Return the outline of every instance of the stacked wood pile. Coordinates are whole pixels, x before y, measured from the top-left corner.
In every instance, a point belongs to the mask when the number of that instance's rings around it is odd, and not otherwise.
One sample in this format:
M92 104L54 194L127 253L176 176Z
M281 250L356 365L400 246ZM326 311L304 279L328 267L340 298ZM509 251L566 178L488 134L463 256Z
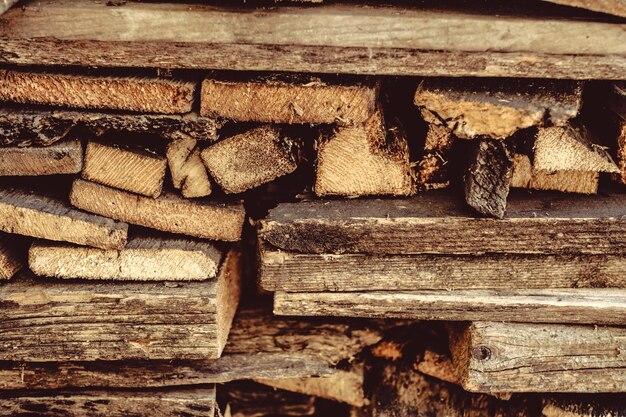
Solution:
M626 7L621 0L535 0L530 8L514 2L486 2L469 11L463 3L378 6L355 4L229 6L149 2L66 0L51 2L0 0L0 415L13 416L425 416L626 417L626 201Z

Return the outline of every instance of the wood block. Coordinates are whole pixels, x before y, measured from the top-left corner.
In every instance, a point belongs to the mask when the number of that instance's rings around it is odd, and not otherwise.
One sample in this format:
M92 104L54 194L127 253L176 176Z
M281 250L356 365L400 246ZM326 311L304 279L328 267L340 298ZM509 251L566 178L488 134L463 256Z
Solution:
M378 93L378 85L330 85L315 79L293 83L271 79L246 82L234 82L206 79L202 82L201 105L201 114L210 117L219 117L239 121L251 121L267 123L276 123L333 124L338 122L342 124L357 124L365 122L375 110Z
M74 209L62 199L35 192L22 188L5 186L0 191L0 231L56 241L63 241L106 249L121 249L126 245L128 225L108 218L87 213Z
M276 292L274 296L274 313L280 315L391 318L456 321L497 319L503 321L538 323L576 323L622 325L626 324L626 289L595 289L479 290L464 290L448 291L444 290L356 292L322 292L296 293Z
M315 194L319 196L335 195L346 196L387 195L409 195L412 190L408 143L403 131L397 125L386 130L382 113L378 111L364 124L359 126L339 128L328 137L323 135L318 141L317 148L316 177L314 187Z
M186 198L204 197L210 195L212 191L212 187L207 172L200 155L200 150L197 146L197 140L190 136L182 134L179 137L171 141L167 148L166 154L174 188L181 190L182 195Z
M233 249L223 263L216 280L188 283L179 283L175 286L167 283L145 283L41 280L26 277L0 285L0 319L5 323L0 338L0 360L48 362L105 360L172 359L214 359L220 356L226 342L240 293L240 253Z
M617 192L596 196L566 195L550 192L531 194L515 190L508 198L507 214L503 220L487 219L477 220L457 197L446 190L434 190L407 199L321 200L280 204L269 212L269 216L259 222L259 234L264 241L279 249L307 253L431 254L467 254L500 253L552 254L563 253L588 254L623 254L626 240L619 237L626 232L626 222L623 218L623 208L626 204L626 196Z
M167 165L167 159L161 156L144 149L132 149L113 144L105 144L94 141L90 141L86 147L85 162L82 174L82 178L112 187L155 198L161 194Z
M0 415L7 416L18 416L75 417L98 416L124 417L128 416L145 417L157 415L196 417L214 417L216 408L215 387L190 389L159 391L149 391L141 389L137 391L119 391L109 390L105 391L63 392L28 392L6 393L0 394Z
M163 79L152 79L113 77L99 77L63 74L30 72L9 70L0 70L0 101L84 108L111 109L165 114L186 113L192 110L196 85L190 82L182 82Z
M33 243L28 252L29 267L37 275L50 277L104 280L184 281L191 280L203 280L215 277L222 258L222 251L209 242L195 239L185 239L169 236L137 234L129 238L125 248L121 250L106 250L68 244L41 241Z
M173 194L164 194L156 199L144 197L83 180L77 179L73 184L70 196L71 204L81 209L115 219L162 231L215 240L236 241L240 240L245 214L245 210L241 204L222 204L213 202L183 199Z
M582 83L563 81L492 80L448 79L427 79L420 83L414 96L414 104L421 109L422 117L429 123L442 124L452 130L455 136L464 139L472 139L480 137L488 137L494 139L506 139L518 130L546 123L559 126L577 115L581 105Z
M202 159L212 177L226 193L240 193L291 173L296 170L299 160L298 154L300 143L297 139L287 137L278 128L267 125L259 127L225 139L205 149L201 153Z
M450 339L454 362L462 384L466 390L480 392L623 392L626 388L626 359L622 353L626 346L626 329L614 327L549 325L490 322L476 322L451 332Z
M393 290L404 291L432 289L449 290L455 289L564 288L594 288L603 287L626 288L626 262L621 255L524 255L502 254L467 255L425 255L311 254L283 251L261 244L259 263L259 285L267 291L310 292L389 291Z
M573 171L563 170L553 171L534 169L528 156L523 154L514 154L512 159L513 163L513 172L511 180L510 187L515 188L524 188L542 190L552 190L564 192L587 194L596 194L598 190L599 178L599 173L592 171Z
M452 147L455 138L447 127L435 124L429 124L427 130L422 156L414 170L414 187L418 190L436 189L448 187L450 180L448 170L448 164Z
M21 270L25 262L23 262L25 258L21 252L23 246L18 237L0 233L0 280L4 280L12 278L15 274Z
M626 4L621 0L543 0L554 3L569 6L586 9L603 13L611 14L617 16L626 17Z
M623 400L623 395L597 394L583 396L579 395L575 396L562 394L557 396L544 397L542 403L542 416L547 417L604 417L621 416L626 415L626 406Z
M67 141L56 143L48 147L30 147L26 148L14 147L0 147L0 176L32 176L62 174L75 174L81 171L83 164L83 149L80 141L76 140Z

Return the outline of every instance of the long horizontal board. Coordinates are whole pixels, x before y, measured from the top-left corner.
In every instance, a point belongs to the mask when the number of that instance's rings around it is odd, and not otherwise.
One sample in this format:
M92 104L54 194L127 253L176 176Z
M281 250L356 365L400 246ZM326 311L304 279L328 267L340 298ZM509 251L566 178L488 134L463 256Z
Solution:
M405 199L367 200L321 200L293 203L284 203L271 210L268 217L260 222L260 235L263 240L277 248L289 251L308 253L432 254L466 254L499 253L552 254L565 253L588 254L623 254L626 250L626 218L623 211L626 206L626 194L617 193L593 196L576 196L547 192L543 193L513 192L509 195L506 215L503 220L476 217L455 194L443 190L425 192L417 196Z
M402 292L334 292L294 293L276 292L274 296L274 313L279 315L390 318L457 321L484 321L495 320L511 322L548 323L573 323L626 325L626 289L540 289L538 290L464 290L448 291L442 290Z

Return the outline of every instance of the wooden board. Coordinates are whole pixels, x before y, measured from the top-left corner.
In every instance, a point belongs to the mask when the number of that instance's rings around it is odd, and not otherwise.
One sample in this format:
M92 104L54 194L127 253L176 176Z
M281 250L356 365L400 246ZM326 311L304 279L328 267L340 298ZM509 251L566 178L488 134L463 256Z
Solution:
M626 17L626 3L622 0L543 0L555 3L580 8L587 9L603 13L611 14L617 16Z
M200 154L200 150L196 139L185 134L180 134L178 138L173 139L167 147L166 155L171 176L174 188L179 189L185 198L190 198L205 197L211 194L212 186L206 168L203 163Z
M444 188L448 186L450 181L449 166L449 161L454 140L452 133L447 127L435 124L429 124L427 128L426 136L424 141L423 152L415 167L413 176L415 189L419 191L423 190Z
M386 126L382 111L378 109L363 125L339 128L330 134L322 134L317 143L316 176L313 190L317 196L337 195L342 196L392 195L401 196L410 195L412 188L409 149L405 132L397 125L391 124Z
M511 188L524 188L540 190L552 190L564 192L587 194L596 194L598 190L599 180L599 173L592 171L571 171L565 170L553 171L534 169L529 157L523 154L514 154L512 159L513 167L513 171L510 184Z
M279 315L395 318L456 321L469 320L491 320L496 319L502 321L540 323L578 323L626 325L626 289L549 289L519 290L463 290L449 291L445 290L348 292L320 292L296 293L276 292L274 296L274 313Z
M318 79L308 79L304 82L286 82L269 78L257 81L241 82L233 82L210 79L203 80L201 98L201 114L210 117L219 117L239 121L251 121L269 123L332 124L336 123L352 125L365 122L375 110L378 93L378 87L374 85L336 85L324 83Z
M256 187L293 172L297 169L299 161L299 150L301 143L299 139L286 136L280 129L269 125L264 125L227 138L201 151L201 157L211 176L226 194L237 194Z
M143 149L134 149L123 147L117 144L107 144L90 140L86 147L84 167L82 173L82 178L112 187L142 195L155 198L161 194L167 166L167 158Z
M188 388L183 390L169 391L115 391L111 390L103 391L67 392L32 392L0 393L0 415L4 416L57 417L92 417L99 416L126 417L130 416L143 417L158 415L195 417L214 417L216 408L215 387L208 388Z
M599 22L528 18L503 15L484 15L367 5L322 5L315 7L285 7L242 11L235 8L197 5L128 2L119 8L83 0L43 3L32 0L0 17L0 47L4 51L0 63L22 65L56 65L182 68L238 70L403 75L608 79L623 79L626 69L624 32L622 25ZM116 48L106 48L114 41Z
M68 244L40 241L33 243L28 252L28 261L30 269L37 275L64 278L107 280L175 281L203 280L215 277L222 258L222 251L206 241L161 235L135 234L129 238L125 248L121 250L106 250Z
M454 331L451 337L451 351L462 385L466 390L480 392L622 392L626 390L626 358L623 353L626 346L626 329L614 327L547 325L489 322L476 322Z
M0 189L0 231L56 241L63 241L106 249L122 249L126 243L128 226L127 224L74 209L62 199L22 188L5 186Z
M83 151L81 142L77 140L68 140L70 141L59 142L44 148L40 148L0 147L0 176L32 176L62 174L75 174L81 171L83 164Z
M78 179L73 183L70 199L72 205L87 211L129 223L168 232L215 240L236 241L240 240L245 215L245 211L242 205L234 203L224 204L200 200L189 200L167 193L156 199L139 196L126 192L83 180Z
M109 131L119 131L152 134L156 134L170 139L180 134L184 134L198 140L209 141L217 139L217 130L222 126L223 122L200 116L196 113L188 113L184 115L106 113L98 113L83 111L74 111L58 109L47 109L23 106L18 108L2 106L0 110L0 129L4 133L0 140L0 146L29 146L36 145L47 146L61 139L75 126L80 126L88 129L97 136Z
M433 190L405 199L333 201L322 200L294 203L284 203L271 210L268 217L260 222L260 235L263 240L279 249L308 253L429 254L532 253L537 254L575 253L580 254L623 254L626 241L623 237L626 226L626 221L623 217L626 196L617 192L592 197L547 193L528 193L515 190L509 195L505 220L477 219L456 195L443 190Z
M308 254L282 251L265 246L260 251L259 283L262 288L268 291L305 292L382 291L404 291L430 289L450 290L454 289L563 288L592 288L605 287L626 288L626 261L623 256L599 255L518 255L502 254L480 255L424 255Z
M191 283L125 283L45 280L26 277L0 285L0 322L0 360L52 362L70 361L157 359L214 359L220 356L226 342L232 319L238 303L240 272L240 253L231 251L221 267L216 280Z
M0 70L0 101L84 108L112 109L165 114L186 113L191 111L196 87L194 83L160 79L124 78L86 76L6 70Z
M20 238L14 235L8 235L0 232L0 281L12 278L15 274L21 270L25 263L25 257L22 251L26 247L22 243Z

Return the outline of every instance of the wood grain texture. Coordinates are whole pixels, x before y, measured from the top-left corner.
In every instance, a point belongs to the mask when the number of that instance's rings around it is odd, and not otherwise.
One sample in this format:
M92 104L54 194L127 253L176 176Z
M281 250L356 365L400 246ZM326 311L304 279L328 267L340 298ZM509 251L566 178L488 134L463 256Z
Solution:
M17 236L0 233L0 280L4 280L12 278L15 274L21 270L25 264L24 262L25 258L22 252L24 246L19 238Z
M8 233L12 233L55 241L63 241L106 249L122 249L126 243L128 226L127 224L77 210L73 208L62 199L35 192L22 188L5 186L0 191L0 230Z
M195 83L181 82L163 79L119 78L85 76L62 74L28 72L9 70L0 70L0 100L12 102L83 108L112 109L165 114L186 113L191 111L194 99Z
M626 120L621 122L617 139L617 155L618 163L620 170L619 180L622 184L626 184Z
M212 186L206 168L203 163L200 154L200 150L197 145L198 141L192 137L185 134L180 134L177 138L171 141L167 148L166 155L174 188L179 189L184 198L189 198L206 197L212 193Z
M513 170L510 187L515 188L524 188L540 190L552 190L566 192L585 194L597 194L599 183L599 173L592 171L582 171L560 170L554 171L534 169L529 157L523 154L514 154L512 158Z
M201 157L211 176L227 194L237 194L256 187L293 172L297 169L299 161L299 150L301 143L300 139L287 137L278 127L264 125L227 138L202 150Z
M115 188L150 197L156 198L161 194L167 166L167 159L160 155L141 149L124 148L117 144L106 144L90 140L86 147L84 167L82 173L82 178Z
M409 149L405 132L396 124L386 124L381 110L377 110L363 125L339 128L329 135L323 133L317 142L316 174L313 192L318 196L328 196L332 195L347 196L387 195L408 196L412 190Z
M547 325L514 323L474 322L453 332L450 339L454 362L463 387L469 391L484 392L623 392L626 388L626 358L623 353L626 343L626 329L615 327Z
M374 111L378 94L378 87L374 85L330 85L314 78L306 82L291 83L270 79L262 81L234 82L206 79L202 83L201 106L201 114L210 117L223 117L227 119L268 123L332 124L337 123L350 125L364 123Z
M414 168L413 175L414 188L418 191L443 188L448 187L450 180L450 176L448 168L449 161L454 140L452 133L447 127L435 124L429 124L427 130L422 154Z
M0 147L0 176L31 176L65 174L75 174L81 171L83 164L83 150L81 142L77 140L68 140L70 141L59 142L45 148L33 147L24 148L18 147Z
M626 2L623 0L543 0L550 2L568 6L576 7L619 16L626 17Z
M159 359L215 359L221 355L239 296L239 253L231 252L222 266L216 280L192 283L179 283L175 286L165 283L103 283L80 281L65 281L43 280L26 277L0 285L0 302L3 307L1 311L0 360L48 362L106 360Z
M448 291L444 290L357 292L322 292L296 293L276 292L274 298L274 313L279 315L360 317L458 321L463 320L491 320L496 318L502 321L540 323L582 323L622 325L626 324L626 290L620 289L538 289L536 290L464 290Z
M242 205L234 203L224 204L200 200L188 200L172 194L164 194L156 199L140 196L87 181L76 179L73 184L70 199L71 204L86 211L127 222L162 231L215 240L236 241L240 240L245 215L245 211Z

